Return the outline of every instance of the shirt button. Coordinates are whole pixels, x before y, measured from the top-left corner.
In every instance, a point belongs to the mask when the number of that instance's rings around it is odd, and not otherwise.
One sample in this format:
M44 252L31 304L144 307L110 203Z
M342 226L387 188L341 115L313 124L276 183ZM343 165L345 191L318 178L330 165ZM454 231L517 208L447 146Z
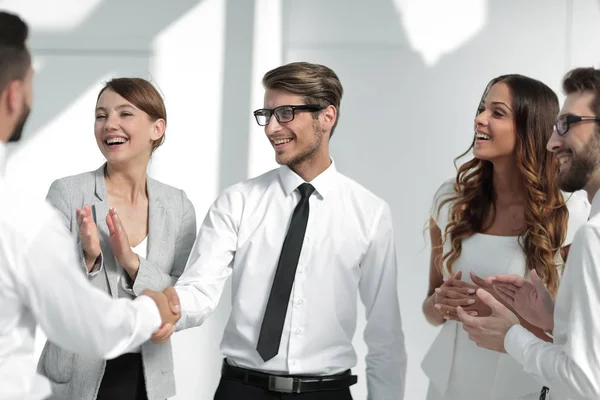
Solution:
M298 267L297 272L300 274L304 273L305 270L304 267Z
M301 299L296 299L295 302L296 305L300 305L303 304L303 300Z
M296 365L296 361L294 360L292 360L291 363L292 365Z
M302 329L299 328L295 330L295 334L298 335L302 334Z
M307 237L305 237L303 242L304 244L308 244L310 241L311 240Z

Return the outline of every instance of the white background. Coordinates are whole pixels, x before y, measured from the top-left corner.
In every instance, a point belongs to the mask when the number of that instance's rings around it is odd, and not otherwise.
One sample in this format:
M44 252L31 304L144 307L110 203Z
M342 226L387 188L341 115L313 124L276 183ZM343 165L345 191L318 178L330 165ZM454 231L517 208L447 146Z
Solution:
M10 151L9 177L43 199L52 180L95 169L104 161L93 140L93 115L96 96L103 82L113 77L138 76L154 81L164 95L169 113L166 144L156 152L148 172L155 178L185 190L195 206L199 224L211 202L224 187L275 167L274 157L261 129L255 125L250 111L262 107L261 77L267 70L286 62L301 60L326 64L337 72L345 88L339 125L332 141L332 153L339 169L385 199L393 209L400 266L400 301L409 359L406 400L424 399L428 383L419 365L437 330L427 325L420 310L427 286L429 249L425 228L432 196L439 183L455 174L452 159L468 147L473 136L472 120L483 89L490 79L500 74L519 73L540 79L560 94L560 78L573 66L600 66L600 0L175 0L0 0L0 8L16 11L32 26L30 44L36 69L35 104L21 144ZM212 398L220 373L221 356L218 347L230 305L228 288L216 313L201 327L173 335L178 400ZM352 388L355 399L366 399L362 331L365 319L361 308L355 343L359 353L359 383ZM40 335L37 344L37 355L45 339Z

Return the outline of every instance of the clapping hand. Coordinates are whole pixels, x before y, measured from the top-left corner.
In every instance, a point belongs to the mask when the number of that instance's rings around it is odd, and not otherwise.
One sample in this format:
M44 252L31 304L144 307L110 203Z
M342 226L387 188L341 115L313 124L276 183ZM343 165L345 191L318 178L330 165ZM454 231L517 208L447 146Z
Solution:
M101 252L100 242L97 227L92 216L91 207L86 203L83 208L77 208L76 213L77 222L80 239L84 255L86 266L89 272L93 269L96 259L100 256Z
M488 278L487 281L492 284L498 295L502 300L515 310L524 320L546 331L552 331L554 326L553 318L554 308L554 301L550 293L537 274L535 270L530 270L531 281L517 275L502 275Z
M506 335L509 329L514 325L519 323L517 316L500 302L491 294L483 289L478 289L476 295L491 311L489 316L483 317L473 317L460 307L457 308L458 315L463 324L463 328L467 333L469 338L473 341L480 347L499 352L505 352L504 341Z
M476 290L476 287L461 281L462 271L458 271L453 277L445 277L444 282L441 286L435 289L434 301L434 306L443 316L447 320L458 320L456 312L457 306L467 307L475 303L474 294Z
M140 264L139 257L131 249L127 234L115 209L111 208L106 218L106 222L110 233L109 242L116 260L125 270L131 278L134 281Z

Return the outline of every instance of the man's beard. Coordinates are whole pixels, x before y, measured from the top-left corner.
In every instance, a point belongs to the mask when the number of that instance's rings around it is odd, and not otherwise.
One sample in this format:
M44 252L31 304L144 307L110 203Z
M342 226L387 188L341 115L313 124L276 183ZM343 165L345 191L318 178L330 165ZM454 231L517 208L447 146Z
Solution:
M317 121L314 121L313 126L316 138L315 142L312 146L302 153L290 160L286 165L291 168L296 165L302 164L308 162L314 158L317 153L320 149L323 137L324 132L318 125Z
M8 141L11 142L16 142L20 140L22 133L24 127L29 115L30 111L30 107L29 107L25 105L24 104L25 110L22 115L14 129Z
M572 154L571 165L567 173L562 176L559 174L557 179L557 183L560 189L566 192L573 192L584 189L593 173L600 165L600 139L596 132L585 147L585 151L578 155Z

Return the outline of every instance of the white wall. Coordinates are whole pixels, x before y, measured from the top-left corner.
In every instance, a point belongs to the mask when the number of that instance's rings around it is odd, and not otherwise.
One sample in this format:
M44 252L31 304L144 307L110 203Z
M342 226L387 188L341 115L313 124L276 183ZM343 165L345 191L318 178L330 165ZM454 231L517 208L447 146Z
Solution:
M284 62L302 60L323 63L337 71L345 88L339 125L332 141L332 152L339 169L388 201L393 209L400 265L400 300L409 359L406 400L424 399L427 381L418 365L438 330L427 325L419 309L427 288L429 248L424 230L433 193L441 181L453 175L452 159L467 148L472 138L472 119L483 88L490 79L504 73L522 73L542 80L559 93L561 76L572 66L600 66L600 0L367 0L181 0L170 2L155 0L3 0L0 7L19 12L32 26L31 46L36 67L35 90L36 100L22 143L12 149L8 169L9 177L43 199L53 179L97 168L103 160L94 143L92 128L95 99L102 82L114 76L140 76L156 82L166 98L169 118L166 143L155 155L149 171L155 178L184 189L196 207L199 224L208 207L223 187L274 167L273 155L260 129L254 125L250 112L262 105L261 74ZM221 360L218 346L229 308L229 288L217 312L204 326L175 334L173 339L178 396L179 400L211 398L218 380ZM355 370L361 376L353 391L355 399L366 399L362 335L364 320L362 309L355 341L361 360ZM38 354L44 341L39 335Z
M473 118L484 87L491 78L505 73L520 73L542 80L560 94L560 81L565 71L574 66L600 66L600 1L497 0L493 1L446 0L375 0L356 2L340 0L284 1L284 61L307 60L326 64L338 72L345 89L339 125L332 141L332 152L340 170L359 181L389 202L394 213L397 248L400 255L400 301L409 359L406 400L425 399L427 380L420 368L420 363L438 330L429 326L422 317L421 304L427 291L429 259L428 233L424 231L433 194L441 182L454 175L453 158L468 149L473 137ZM354 391L358 398L364 398L364 378ZM361 335L356 335L355 344L364 351ZM362 362L357 369L362 372Z

